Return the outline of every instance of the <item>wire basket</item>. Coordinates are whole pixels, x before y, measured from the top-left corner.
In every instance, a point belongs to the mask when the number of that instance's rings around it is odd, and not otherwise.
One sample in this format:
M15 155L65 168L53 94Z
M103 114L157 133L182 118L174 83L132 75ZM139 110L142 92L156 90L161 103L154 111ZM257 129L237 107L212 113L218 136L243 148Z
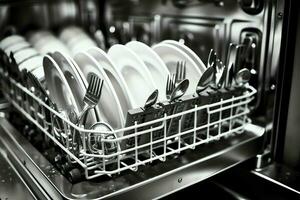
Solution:
M64 114L53 109L32 93L32 92L10 77L4 76L2 72L1 80L5 97L11 102L14 107L41 130L45 135L45 140L52 140L67 156L71 163L78 163L81 167L86 179L92 179L104 175L110 176L114 174L118 174L126 170L137 171L140 166L149 164L155 161L164 162L168 160L172 155L179 154L189 149L197 151L197 146L214 141L221 142L223 137L228 137L243 133L245 125L251 122L248 117L249 111L248 104L254 99L255 89L248 85L243 88L243 92L236 96L232 96L224 101L221 95L216 101L212 101L204 105L190 104L188 109L184 108L175 114L162 111L160 115L156 116L151 120L140 123L139 120L131 120L132 124L121 129L110 131L88 130L73 124ZM186 105L184 100L177 105ZM192 97L198 101L202 97Z

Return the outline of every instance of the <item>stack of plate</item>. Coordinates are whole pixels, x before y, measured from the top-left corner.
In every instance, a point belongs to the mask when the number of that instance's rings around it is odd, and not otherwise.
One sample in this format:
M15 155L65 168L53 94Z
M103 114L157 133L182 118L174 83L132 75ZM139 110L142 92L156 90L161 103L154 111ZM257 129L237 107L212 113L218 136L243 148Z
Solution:
M75 26L69 26L71 27L67 27L62 30L59 36L59 38L68 48L73 56L77 53L83 51L85 51L92 47L96 47L97 46L96 42L89 37L86 32L82 31L84 30L80 28Z
M199 79L205 70L205 66L199 57L190 49L177 41L168 40L160 43L152 47L152 48L143 43L135 41L130 42L125 45L115 44L109 49L107 53L96 47L92 47L87 50L76 53L73 59L58 52L44 56L44 69L46 73L46 83L51 95L52 100L57 103L60 110L67 110L72 107L77 113L81 112L84 106L83 99L88 85L88 81L91 75L95 74L100 78L104 80L104 85L99 103L91 113L86 125L87 129L97 122L101 121L110 124L112 128L116 129L123 128L128 110L144 106L147 99L152 92L157 89L159 92L158 101L166 101L166 87L167 77L176 72L176 65L178 61L186 61L186 77L191 82L186 94L194 94ZM65 31L61 36L62 40L72 36L73 31Z
M44 55L48 53L52 53L56 51L59 51L67 55L71 55L71 53L64 43L59 40L54 34L48 31L34 31L36 32L32 32L28 35L28 39L29 41L34 47L37 51Z
M11 56L11 53L19 67L20 72L24 69L25 69L32 72L39 80L43 80L44 76L44 70L43 72L42 62L43 58L36 49L32 48L30 44L27 42L25 38L19 35L14 35L4 38L0 43L0 48L3 49L7 56Z
M128 110L144 106L148 98L156 89L159 91L158 100L159 102L167 101L166 94L166 87L167 77L176 72L176 66L179 61L184 61L186 64L186 77L189 81L189 87L186 94L194 94L199 80L206 68L202 61L193 51L183 44L172 40L165 40L151 47L143 43L136 41L131 41L125 45L115 44L106 52L97 47L95 42L81 29L76 27L67 27L59 35L59 40L52 33L45 31L35 32L29 35L29 40L37 50L33 49L27 41L21 36L16 35L8 37L0 42L0 47L8 54L13 53L20 70L25 69L33 72L39 79L43 78L45 72L46 87L48 88L52 101L56 103L59 110L68 110L72 109L78 114L82 111L85 106L83 100L85 94L88 86L88 81L91 75L95 74L104 81L101 97L98 105L89 114L85 127L89 128L99 121L110 124L112 128L116 129L123 128ZM39 52L43 54L49 53L42 58ZM73 58L69 55L74 55ZM43 69L41 66L43 62Z

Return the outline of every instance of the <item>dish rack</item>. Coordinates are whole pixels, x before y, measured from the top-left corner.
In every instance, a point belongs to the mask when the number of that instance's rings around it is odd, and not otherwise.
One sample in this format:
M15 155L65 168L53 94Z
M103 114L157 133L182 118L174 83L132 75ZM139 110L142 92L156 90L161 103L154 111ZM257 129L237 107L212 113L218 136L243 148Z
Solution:
M252 121L247 117L250 111L248 105L254 98L256 91L251 85L244 86L240 94L223 100L222 96L213 101L203 105L197 105L197 101L193 101L192 107L187 109L183 109L178 112L174 113L167 112L160 107L164 105L157 105L155 109L161 111L161 115L153 115L152 119L140 122L134 118L128 119L131 112L129 111L127 115L127 122L125 128L110 131L94 130L89 130L74 124L61 112L56 111L39 98L31 91L15 80L4 73L0 72L3 91L4 95L15 108L39 129L44 133L44 138L45 142L51 141L60 149L64 152L69 162L80 165L80 172L84 175L86 179L91 179L105 175L111 176L127 170L137 171L144 165L152 164L158 162L164 162L173 157L185 152L190 149L197 151L198 146L211 142L222 142L222 139L243 133L245 125ZM194 95L188 99L197 100L201 100L202 96ZM188 100L183 100L177 105L184 105ZM143 112L147 112L142 108L133 111L139 110Z

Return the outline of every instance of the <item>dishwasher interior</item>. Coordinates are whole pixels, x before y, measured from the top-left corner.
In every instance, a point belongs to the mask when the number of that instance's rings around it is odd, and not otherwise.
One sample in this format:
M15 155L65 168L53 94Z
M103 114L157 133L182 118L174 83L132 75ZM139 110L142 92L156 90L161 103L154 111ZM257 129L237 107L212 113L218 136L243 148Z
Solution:
M185 96L174 103L159 103L148 110L142 107L129 110L125 120L126 126L114 131L105 129L100 131L109 136L99 136L97 130L89 130L75 126L68 112L67 117L40 99L22 84L24 77L13 69L22 65L17 62L17 53L13 52L5 56L5 49L1 53L1 85L3 100L2 107L0 143L2 153L13 164L24 181L39 198L66 199L101 199L105 198L120 199L146 199L161 198L217 175L222 172L251 160L254 169L259 170L271 162L270 157L275 94L280 48L280 43L273 42L281 39L281 22L278 10L283 9L282 4L274 1L220 0L125 0L121 1L113 0L86 0L38 1L33 0L19 1L4 1L0 1L0 33L2 39L17 34L27 38L36 31L50 31L58 37L66 27L80 27L96 46L106 52L119 43L124 45L131 41L139 41L153 48L160 45L165 41L175 41L188 47L200 58L205 65L209 65L212 51L217 55L219 62L243 67L251 76L248 84L224 91L220 89L214 93ZM76 38L76 34L65 38L71 43L72 37ZM199 99L204 99L204 104L198 104ZM176 110L172 112L168 111L173 105ZM77 140L76 135L81 135L82 141ZM232 59L231 48L236 50ZM58 132L53 123L60 127ZM55 53L44 56L54 57ZM119 59L115 57L113 61L117 63ZM46 64L44 57L44 70ZM92 148L88 147L93 142Z

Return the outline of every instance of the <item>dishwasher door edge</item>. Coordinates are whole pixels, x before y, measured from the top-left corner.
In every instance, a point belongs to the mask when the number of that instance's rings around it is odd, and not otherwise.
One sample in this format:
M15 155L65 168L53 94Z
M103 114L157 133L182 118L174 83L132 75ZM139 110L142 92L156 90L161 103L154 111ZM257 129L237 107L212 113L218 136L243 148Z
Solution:
M242 134L238 134L232 137L222 139L212 143L206 144L197 151L191 151L166 162L158 164L154 166L145 166L145 169L140 169L136 172L132 172L103 182L84 181L73 185L62 175L41 154L4 118L0 118L0 127L1 135L0 139L6 142L24 166L36 180L35 183L39 183L42 188L53 198L58 199L76 199L80 198L91 199L101 199L105 198L116 199L122 199L126 198L135 199L147 199L160 198L167 195L204 180L214 175L256 156L261 149L265 129L255 125L249 124L245 126L246 131Z

